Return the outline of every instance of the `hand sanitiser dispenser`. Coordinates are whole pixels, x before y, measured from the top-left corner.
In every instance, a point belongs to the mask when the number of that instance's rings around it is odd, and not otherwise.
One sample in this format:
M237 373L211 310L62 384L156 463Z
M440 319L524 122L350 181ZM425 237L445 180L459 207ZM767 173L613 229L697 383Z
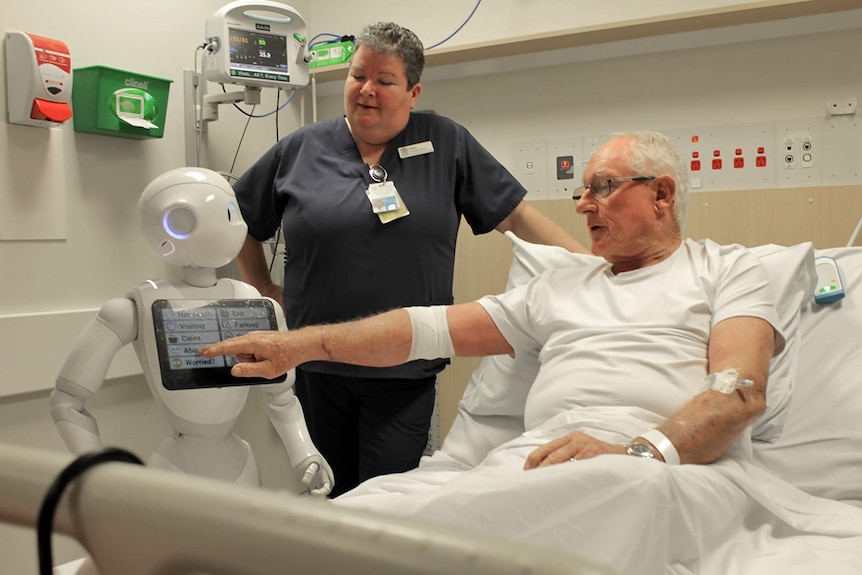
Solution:
M71 58L69 48L61 41L22 32L7 32L5 46L6 60L7 114L9 123L41 127L51 127L61 125L73 116L70 105L72 90Z

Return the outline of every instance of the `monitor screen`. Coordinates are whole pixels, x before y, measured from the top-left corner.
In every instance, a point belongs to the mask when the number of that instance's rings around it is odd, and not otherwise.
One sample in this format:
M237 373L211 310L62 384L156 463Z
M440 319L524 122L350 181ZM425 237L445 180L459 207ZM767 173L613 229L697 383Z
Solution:
M253 77L261 77L268 78L267 74L284 75L288 73L288 52L287 37L278 35L237 28L229 28L230 72L231 76Z
M153 317L162 385L170 390L195 389L280 382L286 380L286 374L274 379L254 378L238 378L230 375L230 369L237 361L234 356L220 356L208 359L197 354L198 350L206 345L254 331L277 330L278 326L272 302L266 299L223 299L219 300L156 300L152 305Z

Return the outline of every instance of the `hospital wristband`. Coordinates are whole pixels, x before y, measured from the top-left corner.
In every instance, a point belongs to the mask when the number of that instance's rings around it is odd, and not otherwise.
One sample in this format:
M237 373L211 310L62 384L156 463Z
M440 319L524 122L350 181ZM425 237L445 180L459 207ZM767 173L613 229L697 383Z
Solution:
M661 432L657 429L652 429L638 436L650 442L661 454L666 464L673 465L680 465L680 460L679 455L673 443Z

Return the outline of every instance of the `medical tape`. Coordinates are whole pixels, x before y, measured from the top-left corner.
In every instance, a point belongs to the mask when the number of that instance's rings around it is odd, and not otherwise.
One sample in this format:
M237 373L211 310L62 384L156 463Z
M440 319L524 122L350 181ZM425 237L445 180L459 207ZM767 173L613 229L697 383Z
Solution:
M657 429L652 429L638 436L648 441L661 453L665 463L671 465L680 465L680 458L677 450L673 444L662 432Z
M740 387L749 387L754 385L754 381L750 379L744 379L740 380L738 371L734 368L729 368L719 372L714 372L707 375L705 389L715 391L726 394L730 394Z
M454 346L449 331L448 321L446 315L447 306L430 306L428 307L411 307L405 308L410 318L412 331L412 341L411 350L407 360L449 358L455 355Z

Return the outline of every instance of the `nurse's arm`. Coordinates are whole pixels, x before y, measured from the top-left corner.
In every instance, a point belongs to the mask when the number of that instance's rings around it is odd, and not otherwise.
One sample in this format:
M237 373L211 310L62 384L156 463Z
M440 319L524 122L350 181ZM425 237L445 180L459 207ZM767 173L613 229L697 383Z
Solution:
M547 245L560 246L572 252L587 254L591 253L583 245L552 220L526 201L522 200L515 208L495 229L501 233L511 231L522 240L532 243Z

